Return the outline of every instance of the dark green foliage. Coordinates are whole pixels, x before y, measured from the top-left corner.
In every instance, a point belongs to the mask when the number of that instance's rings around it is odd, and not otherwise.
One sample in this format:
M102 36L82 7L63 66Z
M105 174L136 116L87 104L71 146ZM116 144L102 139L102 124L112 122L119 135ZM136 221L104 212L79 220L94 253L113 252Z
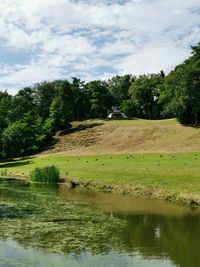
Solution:
M52 121L53 131L55 132L59 130L64 130L70 127L70 123L68 123L72 120L73 116L73 99L74 95L69 82L67 81L62 81L57 85L56 90L56 95L53 99L49 111L50 109L50 118Z
M164 105L164 112L169 113L175 116L181 123L186 124L199 124L200 120L200 51L200 44L193 48L193 53L191 57L182 64L176 67L174 71L173 71L166 77L166 81L164 85L164 90L161 96L162 101Z
M114 104L114 100L112 96L109 92L107 88L107 83L99 80L100 81L92 81L86 84L86 87L89 93L90 97L90 117L93 118L105 118L108 114L111 109L112 105Z
M38 84L37 83L34 87L35 99L36 104L37 112L39 116L45 119L49 117L49 109L53 99L54 98L56 94L55 91L55 87L56 81L54 82L46 82Z
M36 111L36 102L34 90L31 88L25 88L22 90L20 90L16 96L11 96L6 92L0 92L0 157L10 157L21 156L27 154L33 153L39 151L51 137L51 130L47 127L46 122L43 118L39 117Z
M132 82L136 79L131 75L126 74L128 75L120 76L118 75L109 80L108 81L108 89L114 99L115 105L119 105L123 102L121 101L128 100L129 96L128 92Z
M150 74L146 75L142 75L135 79L131 86L129 90L129 93L131 97L133 107L136 108L138 116L143 118L150 119L158 119L162 116L161 115L162 108L158 100L161 92L162 86L164 79L161 74Z
M23 119L15 122L11 124L3 131L1 141L2 139L2 153L7 157L24 156L22 155L33 153L38 151L42 145L44 145L47 137L48 135L48 130L42 122L42 119L34 116L30 113L26 113L23 118Z
M52 124L53 132L56 132L58 130L63 130L68 127L67 126L65 119L65 113L63 113L63 101L61 97L60 96L56 96L53 100L50 107L50 117Z
M73 80L71 86L72 92L73 90L74 101L73 112L73 116L74 120L77 120L87 118L89 117L90 109L90 97L88 92L84 85L84 82L74 77L72 78Z
M1 92L0 90L0 136L3 131L5 127L6 128L8 126L9 122L9 117L10 109L12 98L7 92Z
M132 99L129 99L122 101L121 106L121 110L124 114L130 118L137 117L139 116L139 113L136 105L135 105L134 101L130 100Z
M2 135L2 144L3 142L2 149L2 153L8 157L12 155L13 156L20 156L24 154L25 150L25 145L23 137L27 134L26 130L27 130L26 124L22 122L18 121L12 124L5 129Z
M51 166L50 166L42 168L37 168L31 172L30 177L30 178L32 182L47 183L58 183L60 178L60 176L59 169L53 165Z
M14 122L22 119L24 114L29 112L31 111L35 113L35 110L36 104L34 100L34 92L32 88L28 87L21 90L19 91L17 95L13 97L11 101L11 105L9 114L9 118L10 122Z

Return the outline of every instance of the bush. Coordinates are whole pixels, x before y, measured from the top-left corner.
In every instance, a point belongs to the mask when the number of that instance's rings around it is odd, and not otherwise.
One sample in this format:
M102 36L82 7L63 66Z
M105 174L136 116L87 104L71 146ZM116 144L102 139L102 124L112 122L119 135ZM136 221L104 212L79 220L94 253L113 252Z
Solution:
M47 167L41 168L37 168L31 172L30 177L31 181L35 182L46 183L58 183L59 181L60 176L58 168L54 166L49 166Z
M9 174L8 173L7 169L5 169L0 172L0 176L5 177Z

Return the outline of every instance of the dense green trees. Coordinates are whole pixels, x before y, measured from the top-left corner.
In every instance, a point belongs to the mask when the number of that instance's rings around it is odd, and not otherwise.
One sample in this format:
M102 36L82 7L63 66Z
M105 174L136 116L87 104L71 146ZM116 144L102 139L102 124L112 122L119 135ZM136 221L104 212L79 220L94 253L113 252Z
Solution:
M11 124L3 131L1 141L2 139L2 156L10 157L17 156L21 156L25 154L30 153L37 152L45 143L48 137L48 128L42 123L42 119L33 115L32 112L27 112L29 113L24 114L23 119L15 122Z
M35 106L33 93L33 89L29 87L19 91L16 96L12 98L10 105L11 105L9 113L9 118L10 122L14 122L22 119L24 114L29 112L30 111L34 112L35 110Z
M7 127L9 123L9 116L11 103L12 97L6 92L1 92L0 90L0 134L2 133L3 129Z
M158 119L161 117L162 107L160 103L159 102L159 98L162 90L162 86L164 82L164 78L163 78L162 74L150 74L146 75L142 75L135 79L135 80L130 87L129 92L129 93L131 97L131 104L137 112L137 116L148 119Z
M118 75L113 77L113 78L108 80L108 89L114 100L114 104L120 106L123 101L128 99L129 91L129 89L132 83L135 79L137 77L127 74L127 75L121 76Z
M69 82L67 81L60 81L56 86L56 94L51 103L49 110L50 113L49 116L52 122L52 129L54 133L58 130L64 130L70 126L70 121L72 120L73 116L73 110L74 96Z
M192 48L192 56L188 59L182 64L176 67L174 71L173 71L166 77L164 85L164 89L161 96L161 101L164 107L164 114L170 114L178 119L181 123L186 124L195 124L197 125L200 121L200 44L197 46Z
M118 75L107 81L96 80L86 83L74 77L72 78L72 82L65 80L57 80L50 82L39 83L32 87L27 87L21 90L13 97L6 92L0 92L0 157L13 157L33 153L41 149L51 139L55 132L69 129L71 121L90 118L105 118L114 106L120 106L123 112L130 117L136 117L150 119L158 119L171 117L175 117L183 124L200 124L200 44L192 48L192 53L191 57L178 66L170 73L166 77L163 71L157 74L151 74L141 75L137 77L129 74L121 76Z
M86 84L85 86L87 91L88 91L90 98L90 110L89 117L94 118L105 118L108 114L109 111L111 111L111 108L114 102L113 103L113 99L107 88L107 83L99 80L100 81L92 81Z
M55 82L45 82L38 84L35 85L33 89L34 91L34 96L36 104L36 110L39 116L45 119L49 117L49 115L50 109L49 109L53 99L54 98L56 93L55 90L56 85L58 81L53 81Z

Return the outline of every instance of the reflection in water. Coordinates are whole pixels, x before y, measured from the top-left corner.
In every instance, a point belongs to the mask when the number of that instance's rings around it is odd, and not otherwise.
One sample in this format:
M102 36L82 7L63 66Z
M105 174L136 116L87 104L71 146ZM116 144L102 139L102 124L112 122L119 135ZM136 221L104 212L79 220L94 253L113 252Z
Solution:
M163 258L167 257L171 259L177 266L185 267L194 266L200 266L200 255L198 252L200 249L199 237L200 235L200 217L189 214L182 217L173 216L145 215L133 215L119 216L127 221L126 234L127 232L126 239L127 245L132 251L134 247L138 252L142 254L144 258Z
M68 256L63 255L49 254L33 250L34 249L25 249L15 242L11 240L7 240L3 242L0 240L0 266L9 267L17 266L24 267L81 267L95 267L99 266L120 267L160 267L158 266L166 267L170 267L175 266L168 260L163 261L154 259L146 261L140 256L136 254L132 258L129 254L123 253L119 254L114 252L110 252L105 255L93 255L89 252L84 252L78 255L73 254L69 254Z
M104 194L81 190L70 190L65 186L56 187L19 185L13 184L0 184L0 266L32 266L36 267L41 266L120 266L150 267L165 266L195 267L200 266L200 245L199 241L200 231L200 214L197 208L193 210L185 207L181 207L161 201L138 199L111 194Z

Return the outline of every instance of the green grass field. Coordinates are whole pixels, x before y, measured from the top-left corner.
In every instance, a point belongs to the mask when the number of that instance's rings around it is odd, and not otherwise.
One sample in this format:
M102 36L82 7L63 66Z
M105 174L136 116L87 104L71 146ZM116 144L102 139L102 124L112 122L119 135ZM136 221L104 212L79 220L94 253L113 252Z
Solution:
M14 177L14 176L27 177L34 168L48 166L53 164L59 168L62 177L72 178L97 181L106 184L116 185L141 186L147 188L152 188L165 191L171 194L182 195L186 195L190 197L200 198L200 153L180 153L172 154L168 153L162 154L158 153L154 154L149 154L116 155L109 156L107 155L101 156L68 156L60 155L42 156L4 163L0 163L0 174L7 172L7 176Z

